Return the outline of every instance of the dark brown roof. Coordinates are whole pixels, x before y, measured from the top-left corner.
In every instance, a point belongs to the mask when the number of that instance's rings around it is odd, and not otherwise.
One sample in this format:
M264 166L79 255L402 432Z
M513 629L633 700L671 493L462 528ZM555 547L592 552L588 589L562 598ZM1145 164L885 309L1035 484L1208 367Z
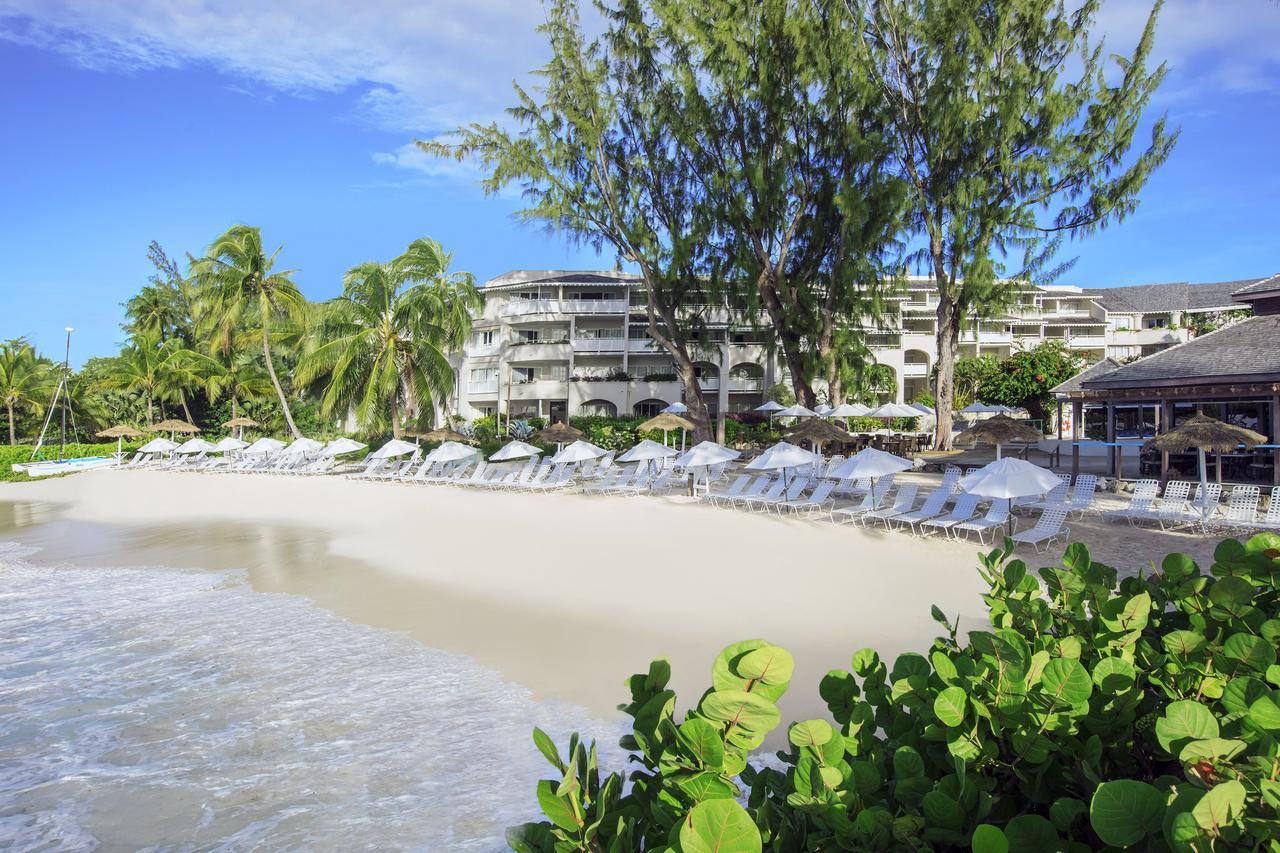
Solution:
M1187 384L1207 384L1237 382L1270 382L1280 380L1280 314L1253 317L1204 335L1094 377L1084 379L1079 386L1084 390Z
M1121 366L1118 361L1108 357L1090 365L1074 376L1054 387L1050 392L1056 395L1061 395L1080 390L1084 381L1102 376L1115 370Z

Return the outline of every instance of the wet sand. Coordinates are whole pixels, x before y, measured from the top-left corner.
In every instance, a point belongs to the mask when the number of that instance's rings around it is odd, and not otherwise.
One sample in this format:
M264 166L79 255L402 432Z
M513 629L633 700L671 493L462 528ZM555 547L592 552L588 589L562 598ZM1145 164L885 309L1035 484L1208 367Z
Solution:
M784 717L826 716L816 685L830 668L847 668L853 650L872 645L889 659L904 651L925 649L939 630L928 614L931 603L960 618L963 631L983 622L975 546L690 505L682 498L605 498L563 494L514 494L312 478L104 471L0 488L0 538L41 548L30 562L245 570L255 590L302 595L348 620L406 633L427 646L470 656L544 698L568 700L603 716L627 699L622 680L658 656L670 658L682 704L695 702L708 683L710 664L721 646L758 635L791 650L797 658L796 677L783 705Z

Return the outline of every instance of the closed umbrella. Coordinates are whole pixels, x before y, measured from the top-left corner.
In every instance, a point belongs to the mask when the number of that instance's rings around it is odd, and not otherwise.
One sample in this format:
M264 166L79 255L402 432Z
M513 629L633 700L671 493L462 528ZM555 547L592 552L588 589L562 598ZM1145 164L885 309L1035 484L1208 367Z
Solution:
M1200 487L1202 524L1207 521L1208 505L1204 498L1207 488L1206 453L1216 453L1231 452L1242 446L1246 449L1251 449L1267 441L1266 436L1249 429L1217 420L1201 414L1197 414L1185 420L1172 430L1152 438L1145 443L1145 447L1177 453L1193 448L1197 451ZM1219 459L1217 479L1221 480L1221 463Z
M410 454L416 452L417 448L414 444L398 439L393 439L381 447L370 456L375 459L387 459Z
M332 441L323 448L322 455L329 457L334 457L351 453L367 448L367 445L349 438L343 437Z
M490 461L507 461L522 458L536 457L544 451L537 447L522 441L515 440L508 443L490 456Z
M740 457L741 453L712 441L707 440L699 443L678 457L674 463L676 467L687 469L698 469L705 473L709 473L710 467L728 462ZM697 487L691 482L691 488Z
M868 447L857 453L828 473L829 477L837 479L869 479L871 483L871 494L874 501L876 497L875 482L881 477L911 469L914 465L908 460L877 449Z
M960 479L957 484L958 488L971 494L994 499L1009 499L1043 495L1057 487L1060 481L1053 473L1030 462L1012 457L1006 457L995 461Z
M956 436L955 443L962 446L972 445L977 443L994 444L996 448L996 459L1000 459L1002 454L1002 444L1011 441L1038 441L1041 437L1039 431L1027 424L1016 421L1004 414L1000 414L978 423Z

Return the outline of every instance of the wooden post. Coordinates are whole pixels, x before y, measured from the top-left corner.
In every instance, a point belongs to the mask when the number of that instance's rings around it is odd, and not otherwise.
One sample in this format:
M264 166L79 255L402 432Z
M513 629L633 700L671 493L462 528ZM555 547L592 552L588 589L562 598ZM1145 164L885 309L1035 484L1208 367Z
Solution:
M1072 474L1073 478L1078 475L1080 462L1080 449L1078 443L1081 436L1083 413L1083 402L1075 399L1072 403L1072 428L1071 432L1072 442Z
M1166 432L1173 428L1173 404L1168 400L1162 398L1159 403L1159 407L1161 414L1160 418L1162 429L1161 431ZM1169 466L1169 452L1166 450L1161 450L1161 481L1163 482L1167 480Z
M1280 394L1274 394L1271 399L1270 408L1271 430L1271 444L1280 444ZM1280 448L1272 448L1273 472L1273 485L1280 485Z
M1106 439L1109 444L1113 444L1116 440L1115 403L1109 400L1106 405ZM1117 465L1118 457L1116 452L1117 448L1109 445L1108 450L1109 463L1108 468L1108 475L1112 477L1118 477Z

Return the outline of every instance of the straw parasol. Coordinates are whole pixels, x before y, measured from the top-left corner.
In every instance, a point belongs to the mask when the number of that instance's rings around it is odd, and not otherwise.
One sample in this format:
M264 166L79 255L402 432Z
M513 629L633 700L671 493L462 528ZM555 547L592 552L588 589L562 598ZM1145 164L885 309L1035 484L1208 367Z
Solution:
M170 438L173 439L175 433L193 434L200 432L199 428L189 422L173 419L168 419L155 424L148 429L157 433L166 431L170 432Z
M994 444L996 448L996 460L1001 458L1002 444L1013 441L1031 442L1041 440L1040 432L1029 425L1015 420L1004 414L998 414L991 418L980 422L960 433L955 439L956 444L966 446L978 443Z
M474 444L474 439L447 427L441 427L432 430L426 433L413 433L414 436L428 442L443 442L450 441L459 443Z
M237 438L243 438L243 427L255 427L259 425L256 421L244 416L238 416L222 424L221 427L229 429L234 427L237 431Z
M123 438L127 437L132 439L141 437L145 433L126 425L116 425L96 433L96 437L109 439L113 437L117 438L118 442L116 458L123 456L122 445Z
M1194 448L1198 456L1201 503L1202 515L1209 509L1203 499L1207 486L1206 453L1232 452L1242 445L1249 450L1267 441L1267 437L1252 430L1211 418L1202 414L1196 414L1179 424L1176 428L1148 440L1143 446L1163 451L1178 453ZM1221 481L1221 466L1220 461L1217 467L1217 479Z
M637 429L641 432L655 431L659 430L663 432L664 438L663 444L666 445L669 430L679 429L682 431L681 449L684 449L684 432L693 430L695 426L693 422L677 414L664 411L651 419L641 424Z
M810 418L802 421L795 427L788 431L786 435L788 440L794 443L810 442L815 452L821 454L822 445L831 442L849 443L855 441L854 436L823 418Z
M563 449L562 445L582 439L583 435L581 431L565 423L559 422L550 425L542 430L535 436L535 440L544 443L553 443L557 445L557 451Z

